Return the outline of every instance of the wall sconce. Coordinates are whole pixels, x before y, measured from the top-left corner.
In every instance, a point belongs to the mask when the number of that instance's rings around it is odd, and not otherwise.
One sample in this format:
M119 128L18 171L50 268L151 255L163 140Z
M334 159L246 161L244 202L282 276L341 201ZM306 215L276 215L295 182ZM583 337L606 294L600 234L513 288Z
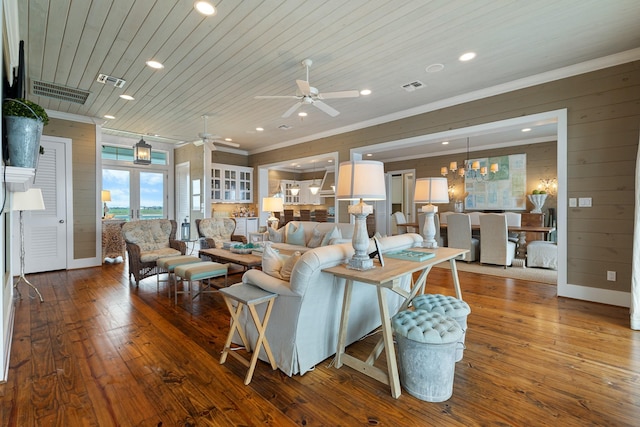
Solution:
M551 195L555 195L557 191L557 179L555 178L542 178L541 177L540 182L537 186L539 190L544 190L547 194Z
M152 147L148 144L141 138L139 142L134 146L134 164L147 165L151 164L151 149Z

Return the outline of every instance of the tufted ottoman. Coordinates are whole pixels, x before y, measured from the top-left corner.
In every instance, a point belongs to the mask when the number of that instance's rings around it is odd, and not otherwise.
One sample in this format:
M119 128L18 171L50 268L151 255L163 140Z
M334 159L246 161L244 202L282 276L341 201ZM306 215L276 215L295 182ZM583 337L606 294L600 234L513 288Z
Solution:
M557 270L558 257L557 252L558 254L557 244L553 242L543 241L532 241L527 244L527 267L539 267Z
M456 353L456 361L462 361L467 327L467 317L471 311L469 305L465 302L459 299L450 296L446 296L438 294L425 294L417 297L412 300L413 307L416 309L422 309L431 312L435 312L452 318L458 322L463 332L461 341L463 345L458 347Z
M419 399L431 402L441 402L449 399L452 394L455 369L456 348L460 345L462 330L458 324L453 318L437 313L432 313L425 310L406 311L398 312L392 319L392 326L397 340L400 377L400 382L407 392Z

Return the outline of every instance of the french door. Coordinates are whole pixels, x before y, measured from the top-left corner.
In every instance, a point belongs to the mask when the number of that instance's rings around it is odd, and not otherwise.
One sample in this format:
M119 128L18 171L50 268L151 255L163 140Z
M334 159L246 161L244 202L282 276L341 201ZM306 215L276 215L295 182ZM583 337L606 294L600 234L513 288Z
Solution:
M128 221L164 218L168 218L167 207L168 194L167 189L168 176L166 172L160 171L147 171L130 168L111 167L102 169L102 189L111 191L111 201L107 202L108 212L113 218Z

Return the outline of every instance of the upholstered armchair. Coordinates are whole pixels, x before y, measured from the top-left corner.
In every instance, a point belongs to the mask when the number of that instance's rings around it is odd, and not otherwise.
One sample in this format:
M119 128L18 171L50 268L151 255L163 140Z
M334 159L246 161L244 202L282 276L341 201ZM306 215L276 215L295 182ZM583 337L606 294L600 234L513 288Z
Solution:
M184 255L186 251L186 243L175 239L177 227L175 220L161 219L124 222L122 226L122 232L128 254L129 274L134 276L137 287L140 280L158 273L156 262L159 258L171 256Z
M215 247L222 248L224 242L235 241L242 243L247 243L246 237L241 235L235 235L236 223L234 218L206 218L204 219L196 219L196 226L200 242L200 249L217 248Z

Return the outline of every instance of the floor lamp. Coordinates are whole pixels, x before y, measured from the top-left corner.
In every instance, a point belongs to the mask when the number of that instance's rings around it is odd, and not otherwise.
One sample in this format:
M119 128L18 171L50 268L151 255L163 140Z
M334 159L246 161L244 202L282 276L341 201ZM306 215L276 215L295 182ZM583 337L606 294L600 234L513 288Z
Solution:
M24 271L25 257L24 230L23 211L44 210L45 208L42 193L40 188L32 188L24 192L14 192L12 198L12 211L19 211L20 231L20 242L21 246L20 255L20 276L14 284L14 288L22 300L22 296L18 288L19 283L23 282L35 290L40 299L40 303L44 302L42 295L36 287L26 279Z
M277 230L278 223L279 221L277 217L275 217L274 212L282 212L284 207L283 204L283 199L279 197L266 197L262 199L263 204L262 208L263 212L269 212L270 216L267 220L267 227L271 227Z
M449 203L447 178L435 177L437 178L420 178L416 180L414 195L414 203L429 203L422 207L422 212L425 213L425 221L423 230L424 236L423 247L428 248L437 248L438 245L435 239L436 231L434 217L438 210L437 206L434 206L433 203Z
M367 270L373 268L373 260L368 257L369 239L366 227L366 217L373 212L373 207L365 204L364 200L386 200L384 169L383 162L360 160L340 163L336 196L336 200L359 200L358 204L348 206L348 212L355 216L355 224L352 242L355 253L346 267L357 270Z

